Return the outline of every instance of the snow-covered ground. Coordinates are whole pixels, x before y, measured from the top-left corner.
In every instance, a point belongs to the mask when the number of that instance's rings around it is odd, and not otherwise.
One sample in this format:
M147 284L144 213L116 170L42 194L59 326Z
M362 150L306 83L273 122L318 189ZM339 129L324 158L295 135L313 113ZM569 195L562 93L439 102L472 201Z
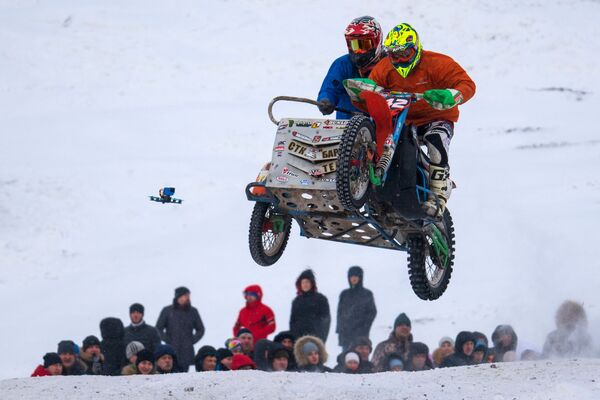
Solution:
M102 317L117 316L128 322L128 306L135 301L146 305L146 320L154 324L162 306L170 304L175 286L188 286L208 330L200 344L220 346L229 335L242 301L241 290L248 284L259 283L276 314L278 330L287 329L295 278L306 266L315 269L320 291L328 296L333 313L349 266L359 264L365 269L365 285L374 292L379 312L370 337L376 343L387 337L396 314L406 312L413 320L413 336L433 348L442 335L454 336L460 330L478 330L490 335L496 324L512 323L521 341L539 350L553 323L554 310L567 297L585 303L593 337L600 342L600 264L596 246L600 216L600 141L595 117L600 106L598 1L478 1L474 0L399 2L329 1L106 1L98 2L18 0L0 2L0 342L0 379L28 376L47 351L55 351L58 341L99 334L98 323ZM342 30L352 18L367 13L379 18L385 31L401 21L411 22L420 33L425 48L450 54L467 69L479 87L475 99L463 106L451 148L452 175L459 185L450 203L456 226L457 248L455 271L448 292L436 302L422 302L410 290L404 253L302 239L295 228L282 261L267 269L253 263L247 249L247 227L252 206L242 192L270 155L274 128L265 114L269 99L280 94L314 97L332 60L346 51ZM182 206L160 205L146 199L164 185L176 186ZM277 106L276 115L318 117L318 112L307 105ZM394 386L386 376L368 378L385 393ZM150 386L164 378L183 391L187 377L165 377L144 383ZM339 352L333 324L327 349L334 356ZM2 392L11 385L34 385L33 381L3 381ZM307 384L310 378L287 378L295 388ZM447 377L460 372L435 372L418 377ZM348 391L359 386L362 378L349 378ZM507 394L516 373L505 375ZM597 364L583 363L577 377ZM556 367L555 374L567 373L571 368ZM474 373L497 373L479 368ZM337 383L342 377L323 377ZM102 386L100 377L89 384Z
M541 400L558 399L594 400L600 398L600 360L573 360L493 364L445 369L414 373L406 372L365 375L280 373L267 373L258 371L214 372L154 376L106 377L88 377L25 378L0 381L0 390L3 400L56 399L129 399L235 399L259 400L270 399L344 400L353 399L403 399L407 400L426 399L461 400L481 399L492 400Z

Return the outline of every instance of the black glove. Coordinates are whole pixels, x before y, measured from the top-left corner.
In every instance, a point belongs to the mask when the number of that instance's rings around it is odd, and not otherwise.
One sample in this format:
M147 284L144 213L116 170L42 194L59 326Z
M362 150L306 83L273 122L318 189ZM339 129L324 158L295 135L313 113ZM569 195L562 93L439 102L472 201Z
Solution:
M326 98L319 103L318 107L320 112L324 115L328 115L332 113L335 109L335 105L334 105Z

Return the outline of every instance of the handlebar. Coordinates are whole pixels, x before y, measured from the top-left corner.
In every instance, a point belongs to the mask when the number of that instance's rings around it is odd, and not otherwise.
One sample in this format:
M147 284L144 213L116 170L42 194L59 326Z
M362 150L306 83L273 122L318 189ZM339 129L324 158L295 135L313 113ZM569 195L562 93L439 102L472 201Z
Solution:
M270 119L275 125L279 125L279 121L274 118L272 111L274 104L279 101L287 101L305 103L317 106L319 106L320 102L311 99L298 97L288 96L278 96L273 98L269 104L268 109L268 114ZM343 108L335 107L334 110L349 114L354 114L357 112L348 110Z

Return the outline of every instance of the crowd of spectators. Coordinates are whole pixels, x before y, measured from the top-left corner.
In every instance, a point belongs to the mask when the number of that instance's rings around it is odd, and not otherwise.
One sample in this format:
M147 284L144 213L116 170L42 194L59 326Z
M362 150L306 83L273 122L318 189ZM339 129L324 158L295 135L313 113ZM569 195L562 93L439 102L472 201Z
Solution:
M250 285L244 290L245 304L233 326L232 337L225 339L221 348L203 345L195 354L194 345L204 337L205 329L198 310L191 305L190 290L184 287L176 287L172 304L162 309L155 326L148 325L144 319L145 309L142 304L134 303L129 308L130 323L126 328L120 319L111 317L103 319L100 323L101 340L93 334L84 338L80 346L72 340L59 341L56 352L45 353L43 363L34 370L32 376L79 375L106 375L163 374L187 372L192 364L197 372L254 369L267 371L330 372L357 374L391 371L417 371L477 364L560 357L593 356L592 339L587 330L587 317L582 305L573 301L565 301L558 309L555 317L556 329L549 334L541 352L526 349L517 355L518 336L512 326L506 324L498 325L491 335L491 343L482 332L460 331L455 338L443 336L433 351L424 343L413 340L411 320L407 314L401 312L395 319L389 337L374 347L369 337L372 324L377 313L374 297L371 291L363 287L363 270L356 265L348 270L349 288L341 292L338 302L336 332L343 351L337 356L335 368L327 367L328 355L325 347L331 323L331 315L328 300L318 289L314 273L310 270L304 270L296 280L297 295L293 301L288 330L277 333L271 341L267 338L277 330L273 310L262 302L263 293L260 285Z

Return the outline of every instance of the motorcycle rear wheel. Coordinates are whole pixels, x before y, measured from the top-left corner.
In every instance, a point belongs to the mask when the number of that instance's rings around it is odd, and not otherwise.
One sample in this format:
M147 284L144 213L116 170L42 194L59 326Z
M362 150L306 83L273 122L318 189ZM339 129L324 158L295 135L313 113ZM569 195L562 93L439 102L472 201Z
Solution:
M251 255L255 262L262 266L270 266L277 262L282 255L289 239L292 224L290 215L280 214L275 214L274 209L272 204L261 202L256 202L252 214L249 229L249 247ZM279 230L275 228L273 221L274 217L283 219L283 229Z
M339 146L337 171L336 176L336 188L338 197L342 205L347 209L351 211L359 210L365 203L369 196L371 189L369 174L368 155L368 149L375 140L375 130L371 121L366 117L362 115L357 115L352 117L348 124Z
M413 290L418 297L424 300L434 300L439 298L446 290L450 280L454 261L455 241L454 227L450 213L446 208L442 220L436 225L443 236L448 247L448 253L447 257L441 257L436 254L434 247L432 234L429 231L421 235L412 235L407 239L408 249L408 265L410 281Z

